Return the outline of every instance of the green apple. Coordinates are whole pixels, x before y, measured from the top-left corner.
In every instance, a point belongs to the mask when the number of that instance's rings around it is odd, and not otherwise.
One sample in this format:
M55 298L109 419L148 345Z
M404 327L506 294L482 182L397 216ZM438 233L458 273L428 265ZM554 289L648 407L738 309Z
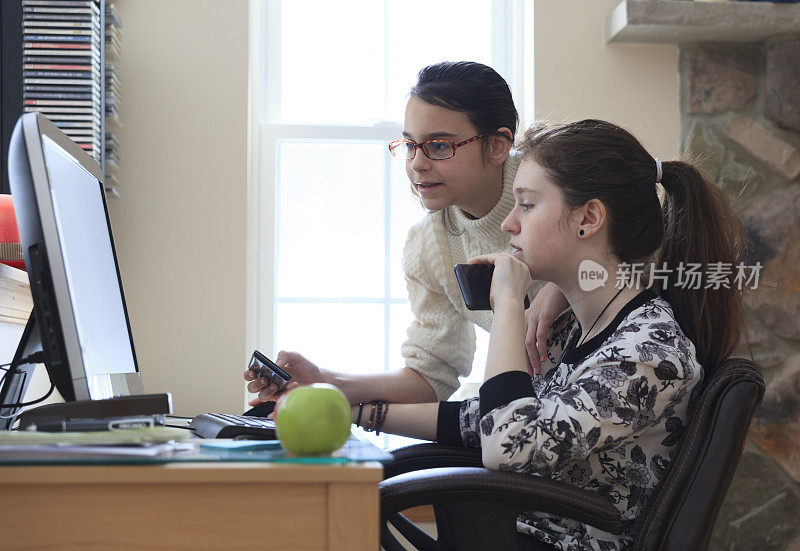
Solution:
M342 392L332 384L316 383L306 386L298 387L287 393L281 402L275 418L277 434L282 446L289 452L296 455L317 455L328 454L340 448L348 440L351 423L351 408L349 402Z

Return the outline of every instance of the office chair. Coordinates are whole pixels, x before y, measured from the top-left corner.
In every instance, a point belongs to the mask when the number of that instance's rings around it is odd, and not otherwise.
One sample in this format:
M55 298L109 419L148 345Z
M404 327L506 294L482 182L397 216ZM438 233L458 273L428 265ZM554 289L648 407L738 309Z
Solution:
M385 468L385 479L381 484L381 545L387 551L401 551L405 549L388 529L389 522L420 551L451 550L516 549L516 518L522 511L533 510L571 518L609 532L618 529L620 513L617 508L596 493L550 479L509 472L496 472L483 469L479 450L423 444L394 450L395 462ZM760 367L748 360L733 358L724 361L706 380L700 398L668 472L660 482L635 527L634 550L680 551L706 549L718 513L741 455L751 420L763 396L764 385ZM401 514L404 509L420 505L433 505L438 539L432 538Z

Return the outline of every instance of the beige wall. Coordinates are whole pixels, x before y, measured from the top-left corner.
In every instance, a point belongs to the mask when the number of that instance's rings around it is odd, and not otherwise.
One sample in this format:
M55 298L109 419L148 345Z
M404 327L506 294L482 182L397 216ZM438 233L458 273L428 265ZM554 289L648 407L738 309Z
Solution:
M110 199L110 210L139 364L147 392L172 392L176 413L188 415L204 411L241 412L243 391L241 375L245 365L245 253L247 205L247 131L248 9L247 0L114 0L123 23L122 58L117 64L122 86L120 199Z
M678 47L673 45L606 45L603 38L604 20L620 0L534 0L535 116L537 120L568 120L586 118L601 118L620 124L637 136L653 155L665 159L675 158L679 152Z

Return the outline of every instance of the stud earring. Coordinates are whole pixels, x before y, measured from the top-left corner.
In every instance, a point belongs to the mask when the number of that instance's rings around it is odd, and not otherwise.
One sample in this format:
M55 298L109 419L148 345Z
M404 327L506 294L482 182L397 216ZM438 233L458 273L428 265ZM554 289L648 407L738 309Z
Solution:
M579 232L579 235L582 236L583 236L585 232L584 231L582 228Z

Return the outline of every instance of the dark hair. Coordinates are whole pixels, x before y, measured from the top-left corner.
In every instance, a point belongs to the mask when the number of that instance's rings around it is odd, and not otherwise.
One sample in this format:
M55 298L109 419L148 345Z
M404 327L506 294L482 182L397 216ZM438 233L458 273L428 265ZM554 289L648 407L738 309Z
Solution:
M518 124L518 116L508 84L494 69L481 63L462 61L458 62L443 62L427 66L419 71L416 83L409 93L430 104L465 113L470 121L480 133L491 134L503 127L508 128L514 137Z
M427 66L420 70L417 77L417 82L410 91L410 95L415 96L427 103L464 113L480 133L486 135L482 139L483 152L487 149L489 136L495 133L500 128L505 127L510 130L513 138L516 134L519 119L508 84L492 67L476 62L460 61L458 62L443 62ZM457 233L453 223L449 218L449 209L443 209L442 214L444 226L452 233Z
M610 251L623 262L630 263L651 260L658 269L664 266L673 274L680 264L700 264L704 272L711 263L724 262L736 269L744 254L745 238L741 223L731 209L723 192L690 163L678 160L663 162L661 183L666 193L662 206L656 190L657 172L656 162L635 137L625 130L609 122L589 119L567 124L534 126L525 133L518 146L525 156L541 165L553 183L559 187L569 209L576 209L595 197L605 205L608 215L608 230ZM709 373L737 347L745 329L741 304L742 292L731 283L730 288L705 289L705 282L697 289L680 287L671 282L653 289L671 305L680 326L695 345L699 361Z

